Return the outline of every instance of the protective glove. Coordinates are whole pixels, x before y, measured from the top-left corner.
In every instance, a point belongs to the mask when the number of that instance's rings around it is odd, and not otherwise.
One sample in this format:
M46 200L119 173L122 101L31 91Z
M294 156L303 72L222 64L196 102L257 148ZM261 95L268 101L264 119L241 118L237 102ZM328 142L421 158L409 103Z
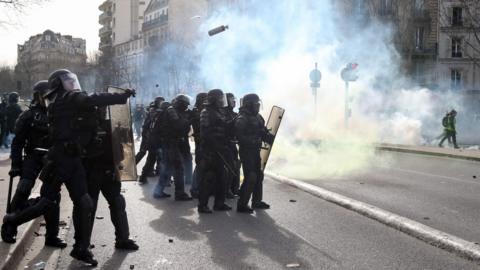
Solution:
M127 88L126 90L125 88L125 93L126 93L130 96L131 96L135 97L136 95L136 91L135 89L131 89Z
M12 177L20 176L21 174L21 169L18 167L12 167L9 172L9 175Z

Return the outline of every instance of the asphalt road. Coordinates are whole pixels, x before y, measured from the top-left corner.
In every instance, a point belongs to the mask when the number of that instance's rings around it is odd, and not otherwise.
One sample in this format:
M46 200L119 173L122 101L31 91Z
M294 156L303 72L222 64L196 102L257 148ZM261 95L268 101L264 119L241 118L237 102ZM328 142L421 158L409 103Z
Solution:
M297 189L267 179L265 183L265 196L267 201L272 204L272 210L260 211L253 215L238 214L234 211L199 216L196 210L196 202L176 202L172 199L156 200L151 197L153 182L143 187L131 182L124 184L132 236L142 248L136 252L128 252L116 251L113 246L114 234L105 200L100 201L95 228L93 234L94 253L99 261L99 269L286 269L288 264L299 264L298 269L479 269L477 265L350 211L317 198ZM73 229L67 236L69 247L60 253L57 269L78 269L82 264L72 260L68 254L71 250Z
M322 178L315 180L304 181L327 189L360 201L365 202L420 222L427 225L473 242L480 242L480 162L412 154L389 152L379 152L384 162L379 162L380 166L373 166L365 172L347 176Z

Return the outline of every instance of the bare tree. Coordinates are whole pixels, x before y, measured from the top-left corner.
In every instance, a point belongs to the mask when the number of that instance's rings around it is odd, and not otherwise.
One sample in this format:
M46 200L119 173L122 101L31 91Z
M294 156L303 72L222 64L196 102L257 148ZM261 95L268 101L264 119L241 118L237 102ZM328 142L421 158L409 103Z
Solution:
M19 15L24 15L29 7L39 6L51 0L0 0L0 27L5 27L15 25L21 22Z

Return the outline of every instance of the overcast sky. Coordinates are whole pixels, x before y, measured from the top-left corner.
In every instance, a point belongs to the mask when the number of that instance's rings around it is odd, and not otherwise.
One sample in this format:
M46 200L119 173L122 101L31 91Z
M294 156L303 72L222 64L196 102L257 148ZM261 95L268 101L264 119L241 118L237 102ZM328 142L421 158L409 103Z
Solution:
M66 35L66 34L86 39L87 47L87 54L97 50L99 41L98 33L100 26L98 22L98 17L101 13L98 7L104 0L53 0L41 6L35 6L25 10L24 14L15 14L9 13L10 21L15 20L16 25L12 26L0 26L0 66L5 65L15 65L17 56L17 44L23 44L31 36L43 32L48 29ZM0 20L5 20L5 6L0 5Z

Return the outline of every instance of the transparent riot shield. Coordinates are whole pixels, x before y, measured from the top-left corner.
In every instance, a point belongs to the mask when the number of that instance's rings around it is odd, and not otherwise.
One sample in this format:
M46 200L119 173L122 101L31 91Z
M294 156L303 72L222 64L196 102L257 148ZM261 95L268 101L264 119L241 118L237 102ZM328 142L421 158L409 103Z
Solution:
M130 105L128 101L126 104L108 106L111 129L113 159L118 177L122 181L136 181L137 175L135 159L135 153ZM110 93L123 93L125 89L109 86L107 91Z
M276 137L278 130L284 114L285 110L282 108L277 106L273 106L270 115L266 124L266 127L269 131L272 134ZM261 158L261 168L263 172L265 168L273 145L273 144L274 143L270 144L263 142L260 154Z

